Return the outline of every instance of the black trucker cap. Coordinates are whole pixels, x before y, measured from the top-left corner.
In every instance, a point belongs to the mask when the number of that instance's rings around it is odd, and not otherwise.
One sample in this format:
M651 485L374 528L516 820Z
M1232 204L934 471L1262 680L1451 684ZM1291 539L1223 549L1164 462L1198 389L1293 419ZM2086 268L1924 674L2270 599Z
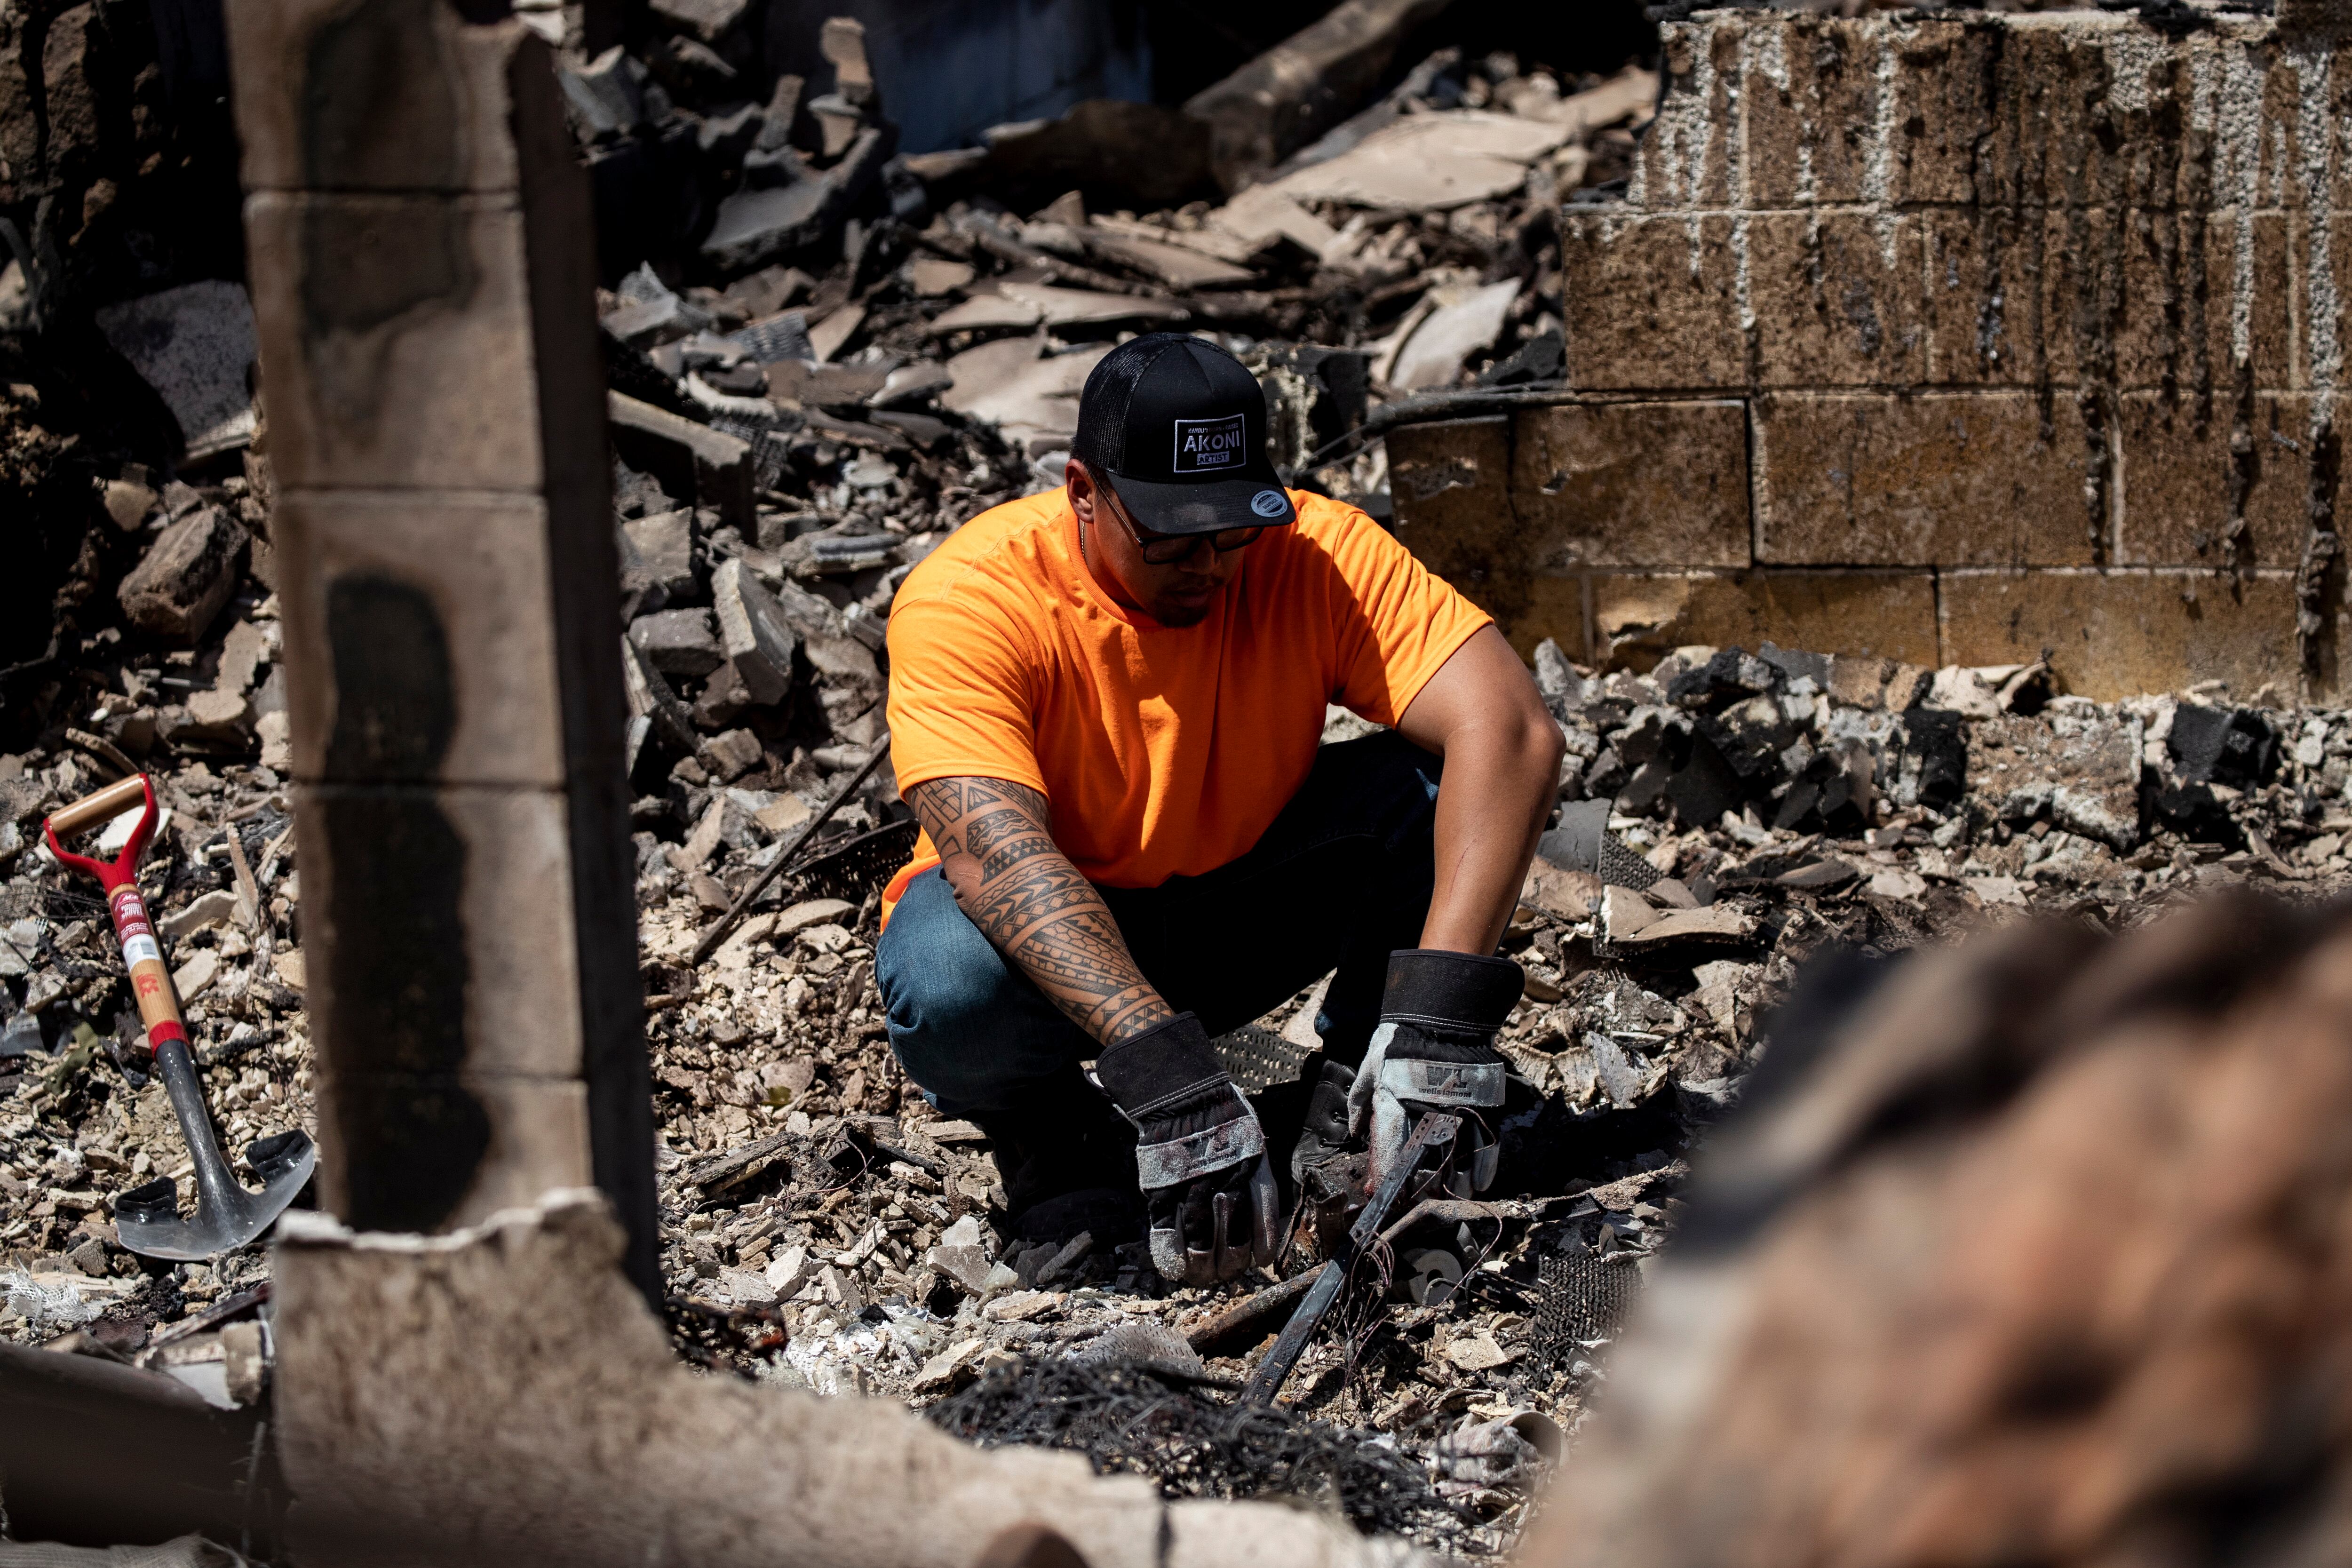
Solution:
M1157 534L1199 534L1237 528L1288 525L1296 516L1266 450L1267 416L1264 392L1254 375L1223 348L1184 334L1161 331L1139 337L1115 349L1096 365L1083 390L1072 454L1110 485L1141 527Z

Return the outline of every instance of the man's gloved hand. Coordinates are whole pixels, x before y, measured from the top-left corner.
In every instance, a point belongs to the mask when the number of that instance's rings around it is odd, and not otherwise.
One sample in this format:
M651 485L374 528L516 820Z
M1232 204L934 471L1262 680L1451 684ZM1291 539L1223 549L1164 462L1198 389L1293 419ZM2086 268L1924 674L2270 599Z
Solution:
M1149 1207L1150 1248L1154 1265L1165 1278L1193 1285L1209 1285L1275 1258L1280 1224L1278 1192L1260 1123L1221 1065L1196 1016L1184 1012L1155 1028L1107 1047L1097 1061L1094 1077L1139 1132L1138 1176Z
M1290 1165L1295 1183L1308 1203L1320 1206L1347 1199L1355 1184L1351 1175L1360 1175L1350 1156L1362 1151L1350 1115L1349 1090L1355 1077L1355 1069L1339 1061L1324 1060L1312 1087L1299 1140L1294 1147Z
M1525 975L1511 960L1433 950L1403 950L1391 953L1381 1017L1363 1064L1349 1086L1350 1127L1369 1144L1368 1190L1376 1188L1395 1163L1418 1118L1430 1110L1494 1110L1504 1104L1506 1063L1493 1043L1521 994ZM1475 1116L1466 1118L1456 1149L1456 1172L1472 1192L1484 1190L1494 1180L1499 1150Z

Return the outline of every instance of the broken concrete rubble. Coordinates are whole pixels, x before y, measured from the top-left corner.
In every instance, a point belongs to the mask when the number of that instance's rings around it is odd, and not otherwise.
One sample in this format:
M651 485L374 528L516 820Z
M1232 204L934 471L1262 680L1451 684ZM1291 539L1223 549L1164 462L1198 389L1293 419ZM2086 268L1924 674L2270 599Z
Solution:
M215 505L198 505L164 526L136 567L123 578L117 594L125 614L141 629L185 647L200 638L234 592L247 536L238 523Z
M702 1364L832 1392L1017 1400L1030 1383L1143 1322L1186 1321L1225 1302L1166 1294L1110 1235L1067 1257L1006 1236L999 1176L977 1131L932 1116L890 1058L871 978L876 891L912 835L884 773L705 966L685 962L696 940L879 741L880 629L905 569L986 504L1057 482L1083 379L1112 334L1173 313L1236 344L1266 383L1286 466L1386 517L1389 496L1477 500L1482 470L1583 500L1610 492L1577 464L1661 406L1546 411L1540 440L1486 448L1329 454L1414 391L1441 397L1550 384L1563 373L1557 197L1589 209L1632 161L1653 78L1565 82L1530 64L1449 58L1409 79L1385 123L1217 206L1128 209L1076 177L1017 206L887 162L820 239L756 269L629 274L604 303L618 462L612 474L625 619L615 620L630 708L628 811L661 1139L661 1287L672 1345ZM1512 1539L1533 1473L1502 1432L1580 1415L1597 1380L1589 1345L1543 1330L1569 1265L1633 1276L1674 1227L1678 1153L1738 1096L1767 1008L1803 954L1828 942L1892 949L2034 906L2120 926L2192 889L2244 879L2317 893L2346 879L2345 716L2238 688L2110 705L2060 699L2033 661L1937 668L1932 595L1926 647L1832 658L1721 635L1687 647L1704 595L1683 581L1592 601L1609 637L1530 650L1570 750L1562 806L1506 945L1530 975L1508 1036L1515 1197L1496 1206L1498 1237L1434 1226L1400 1244L1399 1296L1361 1345L1322 1347L1300 1373L1300 1405L1467 1499L1481 1522L1430 1542L1488 1552ZM42 808L131 761L154 767L178 807L157 903L229 1115L257 1132L314 1117L297 855L284 837L293 765L273 629L274 498L266 452L234 483L107 461L100 527L134 546L208 510L253 537L207 626L151 628L107 589L126 562L93 561L100 623L66 621L64 678L0 775L26 797L0 830L9 1017L0 1063L0 1243L32 1281L0 1330L30 1339L80 1313L128 1343L260 1279L258 1257L150 1273L109 1238L106 1202L163 1157L152 1089L113 1047L101 912L73 905L29 851ZM660 144L742 173L738 195L822 187L882 127L845 49L827 104L708 98L683 143L638 133L724 69L729 9L666 5L655 15L680 43L650 72L624 51L564 84L593 159ZM1713 442L1675 483L1747 489L1744 425L1718 402L1675 414ZM1312 1046L1313 994L1262 1021L1279 1040ZM1251 1369L1247 1343L1179 1370L1231 1379ZM242 893L231 832L262 896Z
M615 1268L622 1237L592 1194L552 1194L539 1205L444 1239L356 1237L326 1221L309 1218L289 1229L281 1262L278 1406L286 1473L303 1500L298 1537L308 1551L373 1560L368 1544L394 1537L443 1561L638 1562L649 1545L754 1563L966 1565L991 1537L1026 1521L1048 1524L1094 1564L1276 1561L1338 1567L1420 1562L1418 1554L1287 1507L1166 1502L1140 1480L1092 1477L1079 1461L1024 1449L980 1453L877 1401L820 1400L804 1392L694 1377L674 1361L656 1321L631 1296ZM877 1474L914 1472L924 1479L880 1507L845 1510L844 1501L870 1495ZM660 1436L619 1453L602 1437L617 1424ZM510 1458L519 1436L539 1445L540 1458L516 1470ZM797 1479L788 1490L766 1483L781 1469Z

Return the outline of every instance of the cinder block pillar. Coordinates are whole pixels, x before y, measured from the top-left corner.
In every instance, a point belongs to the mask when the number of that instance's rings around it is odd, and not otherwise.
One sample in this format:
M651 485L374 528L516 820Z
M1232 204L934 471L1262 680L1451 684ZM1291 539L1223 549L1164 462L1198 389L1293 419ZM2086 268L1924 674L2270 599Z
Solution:
M244 148L249 267L279 502L277 519L312 1034L319 1058L322 1201L360 1229L441 1230L590 1181L610 1194L631 1234L631 1272L656 1289L651 1122L635 952L604 386L594 335L592 223L545 45L499 7L457 8L439 0L229 0L235 102Z

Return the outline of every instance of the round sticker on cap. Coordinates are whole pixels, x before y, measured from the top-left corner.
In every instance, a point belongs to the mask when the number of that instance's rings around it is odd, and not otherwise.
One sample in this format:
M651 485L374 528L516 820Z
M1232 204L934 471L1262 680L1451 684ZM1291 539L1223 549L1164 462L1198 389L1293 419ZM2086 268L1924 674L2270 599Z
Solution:
M1250 505L1252 510L1257 515L1264 518L1276 517L1287 510L1289 506L1286 497L1280 490L1269 489L1259 491L1252 499Z

